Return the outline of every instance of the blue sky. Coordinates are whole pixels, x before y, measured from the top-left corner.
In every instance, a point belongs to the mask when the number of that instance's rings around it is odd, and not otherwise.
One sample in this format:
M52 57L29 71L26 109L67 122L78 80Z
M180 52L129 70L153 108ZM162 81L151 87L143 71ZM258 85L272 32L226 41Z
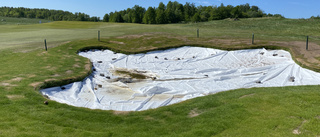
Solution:
M61 10L73 12L80 12L88 14L91 16L95 16L102 17L107 13L114 11L119 11L124 9L131 8L135 5L139 5L146 8L150 6L157 7L160 2L167 4L169 0L155 1L157 0L90 0L92 1L86 0L0 0L0 6L17 7L37 8L41 8ZM320 15L320 10L319 6L320 4L320 0L258 0L176 0L180 3L185 4L186 2L195 3L197 6L201 5L205 6L216 5L218 6L222 3L226 5L231 5L235 6L237 5L249 3L251 5L255 5L259 7L266 13L276 14L280 14L288 18L308 18L312 16Z

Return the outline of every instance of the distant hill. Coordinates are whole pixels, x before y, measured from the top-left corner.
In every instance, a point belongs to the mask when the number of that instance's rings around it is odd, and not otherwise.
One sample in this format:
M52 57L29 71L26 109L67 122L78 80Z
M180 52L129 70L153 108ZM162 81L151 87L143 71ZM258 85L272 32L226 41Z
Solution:
M39 9L33 9L21 7L17 8L9 7L0 7L0 16L7 17L24 18L43 19L54 21L92 21L97 22L95 21L100 21L100 18L98 17L91 17L88 15L84 13L77 12L74 14L70 12L66 11L59 10Z

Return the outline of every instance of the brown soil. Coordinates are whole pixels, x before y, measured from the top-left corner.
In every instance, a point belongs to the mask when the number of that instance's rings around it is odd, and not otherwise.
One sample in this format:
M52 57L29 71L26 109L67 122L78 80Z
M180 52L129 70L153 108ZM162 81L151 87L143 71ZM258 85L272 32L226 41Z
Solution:
M194 109L189 112L188 118L189 117L191 118L199 116L201 114L198 110L197 108Z
M46 79L45 82L54 81L58 80L56 79Z
M255 95L254 93L252 94L244 95L240 97L240 99L243 98Z
M74 72L72 70L68 70L64 73L68 74L72 74Z
M144 33L146 34L141 34L127 35L118 37L116 38L125 39L131 39L140 38L144 36L154 35L150 33L151 34L147 33Z
M85 70L88 71L90 71L91 67L90 68L91 64L90 60L87 60L87 62L85 66Z
M56 74L55 74L50 77L60 77L62 75Z
M154 120L154 118L150 116L147 116L143 119L146 120Z
M10 86L12 84L8 83L0 83L0 86Z
M288 48L291 50L292 55L298 62L311 68L318 69L320 69L320 60L318 59L316 59L320 57L320 47L318 44L314 43L309 43L309 47L307 51L306 48L306 42L297 41L285 42L272 42L271 40L270 44L277 46Z
M28 75L28 78L32 78L37 76L34 74L30 74L32 75Z
M114 41L110 41L108 42L113 43L122 45L126 44L124 42Z
M44 82L36 82L29 84L29 85L35 88L39 87L39 85L40 85Z
M78 64L74 64L73 67L78 68L80 68L80 65Z
M10 80L11 81L19 82L24 78L19 77L17 77Z
M56 67L48 66L42 68L46 69L50 71L53 71L57 69Z
M7 95L7 98L11 100L16 100L24 98L24 96L22 95Z
M307 120L306 120L302 121L302 122L297 128L292 131L292 133L297 135L301 134L301 133L300 129L303 124L307 122Z
M113 111L113 114L116 115L126 115L130 113L132 111Z

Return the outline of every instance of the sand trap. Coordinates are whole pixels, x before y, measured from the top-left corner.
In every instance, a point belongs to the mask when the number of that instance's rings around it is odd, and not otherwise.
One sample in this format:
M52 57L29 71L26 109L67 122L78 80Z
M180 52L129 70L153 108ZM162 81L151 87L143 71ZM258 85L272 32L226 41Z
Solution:
M282 50L274 50L270 51L263 49L228 51L196 47L183 47L179 48L161 51L150 52L146 54L124 55L107 50L99 51L98 50L78 53L80 55L88 58L93 62L94 68L94 73L81 82L77 82L61 87L55 87L41 90L41 93L56 101L79 107L85 107L93 109L113 110L122 111L138 111L160 107L180 102L185 100L229 90L242 88L261 87L273 87L303 85L316 85L320 84L320 74L300 67L291 59L291 55L287 52Z

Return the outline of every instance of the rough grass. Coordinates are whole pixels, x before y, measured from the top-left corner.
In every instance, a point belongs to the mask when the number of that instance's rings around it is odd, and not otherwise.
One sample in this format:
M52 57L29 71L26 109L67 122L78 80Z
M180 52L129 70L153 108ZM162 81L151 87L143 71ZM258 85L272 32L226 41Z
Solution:
M60 85L87 76L90 71L90 64L87 59L75 54L80 50L95 48L104 48L129 54L130 53L144 52L152 50L170 48L189 44L193 45L229 49L258 47L260 45L249 45L245 43L236 43L224 44L217 42L212 42L208 40L217 40L221 37L192 38L190 32L182 35L184 28L192 30L202 24L160 25L156 26L150 25L126 24L107 24L101 23L99 27L109 29L114 31L118 30L118 34L111 37L104 37L100 42L81 33L87 40L75 40L83 37L70 37L74 41L58 46L50 47L47 52L35 45L30 46L28 52L14 52L18 47L10 48L6 47L0 50L0 123L0 136L298 136L320 136L320 97L319 86L308 86L240 89L197 98L173 105L140 112L130 112L126 113L110 111L94 110L74 107L52 101L47 105L42 104L46 100L35 87ZM59 30L66 32L79 30L81 32L95 30L88 26L82 26L87 28L81 28L81 22L77 28L63 29L63 25L54 29L49 29L45 26L50 24L34 25L52 30L56 41L63 41L59 37L68 39L69 33L63 33L57 36ZM25 25L26 30L19 28L13 32L0 32L0 35L10 35L29 32L18 36L21 38L33 37L27 27L34 29L37 27ZM227 32L215 32L225 38L228 34L228 28L220 28ZM171 32L162 30L162 28L172 28ZM242 36L229 36L241 40ZM223 26L224 20L217 24ZM117 36L121 33L126 34L125 36ZM20 47L27 47L23 44ZM198 114L192 116L189 114Z
M6 17L0 16L0 25L20 25L35 24L39 24L41 20L41 23L47 23L52 21L49 20L42 19L38 19L22 18L18 18Z
M310 36L310 42L320 43L319 27L320 20L292 19L266 18L258 18L256 19L242 19L239 21L228 20L230 19L216 21L204 22L200 23L180 24L152 25L117 23L105 23L101 22L97 23L91 22L67 22L61 21L32 25L0 25L0 42L1 44L0 49L9 48L16 50L37 49L44 47L43 40L47 39L49 46L56 46L64 42L75 40L97 38L98 29L101 31L101 37L105 38L133 34L131 35L146 33L164 33L181 36L192 37L196 37L196 31L198 27L200 30L200 37L206 38L229 39L247 39L250 41L254 32L256 41L260 40L275 41L305 41L308 34Z

